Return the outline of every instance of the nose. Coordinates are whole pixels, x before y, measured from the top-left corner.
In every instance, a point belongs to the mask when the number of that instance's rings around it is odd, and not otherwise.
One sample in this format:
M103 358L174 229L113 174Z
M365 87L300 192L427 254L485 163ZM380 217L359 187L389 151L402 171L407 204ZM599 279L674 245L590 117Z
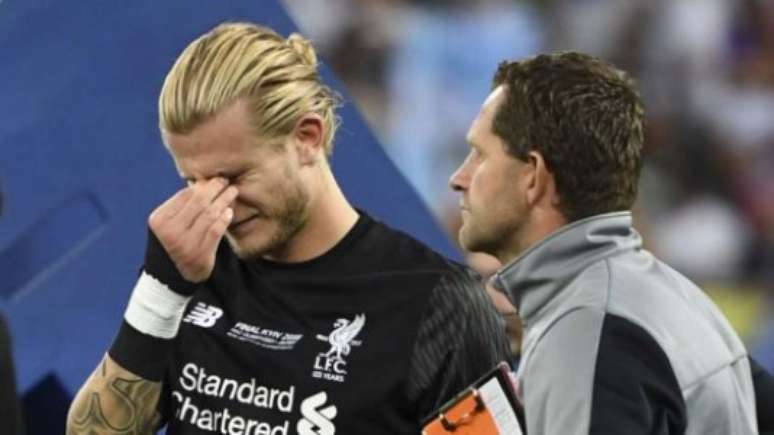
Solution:
M452 190L456 192L463 192L467 187L468 183L467 177L464 171L464 162L451 176L449 180L449 185Z

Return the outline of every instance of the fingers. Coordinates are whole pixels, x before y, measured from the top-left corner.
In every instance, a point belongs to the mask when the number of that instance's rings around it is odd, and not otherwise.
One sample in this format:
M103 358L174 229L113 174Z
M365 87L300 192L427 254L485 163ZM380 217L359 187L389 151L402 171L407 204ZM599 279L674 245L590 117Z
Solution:
M214 178L203 182L196 182L188 188L191 192L190 196L183 207L175 217L176 223L183 228L188 228L192 227L199 215L209 209L215 198L227 188L228 182L222 178Z
M224 213L238 196L238 189L233 186L229 186L224 190L211 202L209 206L198 215L189 230L189 236L192 240L201 241L210 236L210 230L213 225L219 225L224 217ZM223 231L217 236L222 238ZM233 209L231 212L233 216Z
M225 207L216 220L205 230L203 239L201 245L203 251L211 253L213 263L217 247L231 222L233 218L233 209L230 207Z
M149 217L149 226L154 227L160 225L163 221L167 221L174 218L184 207L192 195L190 188L186 187L177 192L154 210Z
M178 192L154 211L149 218L150 228L157 237L183 277L192 282L202 282L212 273L217 246L234 216L231 206L239 193L237 188L229 185L225 179L216 178L205 181L198 182Z

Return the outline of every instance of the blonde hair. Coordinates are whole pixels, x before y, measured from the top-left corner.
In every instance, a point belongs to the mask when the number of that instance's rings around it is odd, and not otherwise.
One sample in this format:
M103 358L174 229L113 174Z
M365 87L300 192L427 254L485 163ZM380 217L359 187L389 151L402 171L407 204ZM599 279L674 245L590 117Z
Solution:
M295 33L285 39L269 28L248 23L224 23L214 28L191 43L182 53L166 77L159 99L159 122L161 131L176 134L186 134L205 121L238 99L246 98L254 128L261 137L274 138L289 134L303 114L312 112L322 116L324 145L327 154L331 153L338 120L335 113L339 98L320 80L316 53L309 41Z

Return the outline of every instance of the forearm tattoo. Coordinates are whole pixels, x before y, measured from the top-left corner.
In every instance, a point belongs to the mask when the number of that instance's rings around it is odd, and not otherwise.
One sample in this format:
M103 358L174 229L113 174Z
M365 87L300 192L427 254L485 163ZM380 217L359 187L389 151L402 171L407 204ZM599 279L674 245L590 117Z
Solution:
M160 417L156 410L161 390L161 383L149 381L127 372L105 357L100 365L76 397L68 416L67 435L146 435L153 434L159 423Z

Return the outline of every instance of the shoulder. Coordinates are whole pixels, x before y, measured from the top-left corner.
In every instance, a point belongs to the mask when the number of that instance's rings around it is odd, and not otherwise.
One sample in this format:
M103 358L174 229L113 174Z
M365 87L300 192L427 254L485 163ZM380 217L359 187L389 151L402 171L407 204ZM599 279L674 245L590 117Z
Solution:
M384 268L396 271L430 271L443 272L455 266L453 262L414 237L408 234L393 228L384 223L372 218L373 222L366 236L362 240L360 248L368 251L370 256L377 257Z
M486 293L482 279L478 274L468 267L454 262L449 261L445 270L440 274L438 282L434 289L431 298L436 301L436 305L441 306L453 307L459 313L464 312L475 317L488 316L495 313L494 306Z
M444 336L445 346L464 349L471 354L467 357L487 359L488 362L509 359L507 342L504 326L478 275L466 267L453 263L448 270L441 275L428 300L420 330L426 336L439 337Z
M497 317L496 310L486 294L479 276L467 267L451 261L446 261L443 269L438 268L431 273L435 273L434 284L430 290L424 311L422 328L434 331L442 329L454 335L458 334L467 329L476 329L472 325L482 328L489 324L497 324Z

